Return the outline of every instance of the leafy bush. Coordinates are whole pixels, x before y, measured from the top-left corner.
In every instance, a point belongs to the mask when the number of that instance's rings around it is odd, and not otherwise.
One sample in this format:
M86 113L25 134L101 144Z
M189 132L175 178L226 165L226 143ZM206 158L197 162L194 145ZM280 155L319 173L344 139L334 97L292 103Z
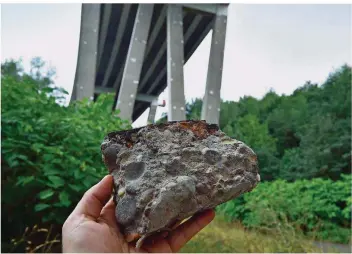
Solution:
M53 87L46 76L21 74L18 64L13 62L8 62L2 65L2 109L2 127L1 131L2 139L2 224L3 230L2 241L8 242L11 237L21 234L25 229L27 225L33 225L37 223L62 224L86 190L99 181L107 172L101 158L100 145L105 135L110 131L130 128L129 123L122 121L111 109L113 95L103 95L99 97L96 103L84 100L65 107L56 103L58 97L53 96L65 91Z
M334 182L328 179L298 180L292 183L289 183L283 180L279 180L259 184L252 192L245 194L241 197L221 205L217 211L229 220L241 220L245 226L249 228L266 229L281 228L289 226L293 226L296 230L305 232L307 234L318 239L346 243L350 241L351 231L351 201L350 188L352 179L351 175L344 175L341 180Z

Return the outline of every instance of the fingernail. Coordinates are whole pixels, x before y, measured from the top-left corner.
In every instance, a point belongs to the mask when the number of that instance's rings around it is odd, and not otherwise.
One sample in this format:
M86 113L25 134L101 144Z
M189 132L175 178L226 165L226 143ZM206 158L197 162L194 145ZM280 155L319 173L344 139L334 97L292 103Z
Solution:
M103 180L111 176L112 175L105 175L102 180Z

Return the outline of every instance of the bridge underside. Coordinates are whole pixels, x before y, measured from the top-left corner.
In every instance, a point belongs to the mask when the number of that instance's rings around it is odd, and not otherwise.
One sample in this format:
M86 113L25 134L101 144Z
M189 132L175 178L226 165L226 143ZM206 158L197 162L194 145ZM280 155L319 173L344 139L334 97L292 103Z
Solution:
M82 10L81 29L78 58L75 81L71 101L88 97L94 99L102 93L115 93L115 101L111 108L120 108L122 118L134 121L149 107L155 111L155 100L165 88L169 86L168 115L170 120L183 120L185 116L185 107L183 83L183 66L189 59L210 30L213 29L213 38L207 80L207 91L203 102L209 101L209 96L216 97L211 107L217 116L219 109L222 66L226 29L226 16L227 5L211 4L186 5L156 4L82 4ZM201 117L211 122L218 121L218 116L213 119L208 118L209 104Z

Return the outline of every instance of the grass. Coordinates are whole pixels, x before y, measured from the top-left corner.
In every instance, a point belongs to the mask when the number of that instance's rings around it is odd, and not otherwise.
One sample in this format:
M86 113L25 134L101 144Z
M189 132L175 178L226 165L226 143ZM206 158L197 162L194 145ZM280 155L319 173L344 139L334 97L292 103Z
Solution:
M5 252L9 252L13 253L14 252L19 253L17 252L36 253L55 253L59 251L61 252L61 240L60 233L56 232L59 228L61 233L61 227L53 227L53 225L50 225L49 228L43 227L38 227L38 225L35 225L31 228L27 227L22 235L17 238L12 239L10 246L12 247L6 246L11 249L5 249ZM0 250L4 251L3 249Z
M280 232L274 232L266 233L255 231L249 231L243 228L242 224L236 223L228 223L218 217L205 228L184 247L180 252L187 253L194 253L198 252L209 253L224 253L231 252L250 253L254 252L258 253L269 252L305 252L316 253L322 250L314 246L313 241L306 240L302 235L280 229Z
M309 240L300 233L294 231L288 227L283 227L273 230L260 231L256 230L251 231L246 229L238 222L229 223L225 221L223 217L217 215L216 219L192 239L180 252L185 253L261 253L269 252L272 253L286 252L295 253L318 253L323 251L314 245L313 240ZM11 243L13 247L11 252L18 252L18 247L22 247L28 253L36 253L40 252L49 253L61 252L60 237L52 232L52 226L50 229L40 228L34 225L33 229L27 228L24 234L18 239L13 239ZM328 249L324 251L331 252L339 252L335 249Z

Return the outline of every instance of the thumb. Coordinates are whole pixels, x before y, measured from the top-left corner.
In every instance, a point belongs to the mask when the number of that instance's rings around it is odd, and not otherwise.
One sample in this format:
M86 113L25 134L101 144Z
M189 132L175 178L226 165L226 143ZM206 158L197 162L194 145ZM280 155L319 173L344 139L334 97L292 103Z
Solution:
M94 221L98 218L100 214L102 209L111 196L113 185L113 177L110 175L106 175L102 180L87 191L84 195L81 200L76 207L72 214L75 215L85 215L91 217Z

